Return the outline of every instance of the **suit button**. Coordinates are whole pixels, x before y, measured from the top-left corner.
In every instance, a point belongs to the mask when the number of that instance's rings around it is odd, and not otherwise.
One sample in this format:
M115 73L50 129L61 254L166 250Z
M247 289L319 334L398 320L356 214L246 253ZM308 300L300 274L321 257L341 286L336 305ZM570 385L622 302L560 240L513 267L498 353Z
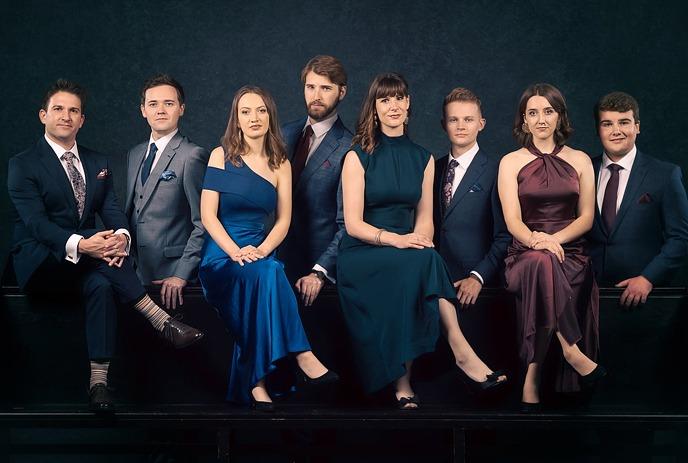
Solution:
M138 208L136 211L137 215L140 211Z
M142 199L144 197L141 195L140 194L139 199Z

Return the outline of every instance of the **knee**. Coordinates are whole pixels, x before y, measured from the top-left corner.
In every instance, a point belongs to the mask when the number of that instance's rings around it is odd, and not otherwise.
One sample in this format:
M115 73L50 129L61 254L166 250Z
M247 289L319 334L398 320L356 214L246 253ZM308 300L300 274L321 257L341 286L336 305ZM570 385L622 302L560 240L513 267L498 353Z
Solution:
M105 278L99 275L96 277L90 278L85 281L83 285L82 291L83 297L105 296L112 295L113 291L111 283Z

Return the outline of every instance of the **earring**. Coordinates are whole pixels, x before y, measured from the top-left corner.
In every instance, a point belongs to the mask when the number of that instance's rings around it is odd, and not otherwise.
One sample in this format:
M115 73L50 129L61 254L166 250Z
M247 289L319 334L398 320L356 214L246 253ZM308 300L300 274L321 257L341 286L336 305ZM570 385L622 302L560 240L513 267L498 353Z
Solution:
M529 130L527 125L526 122L523 122L521 127L523 132L525 133L529 133Z
M376 114L374 116L374 125L377 129L378 125L378 118Z

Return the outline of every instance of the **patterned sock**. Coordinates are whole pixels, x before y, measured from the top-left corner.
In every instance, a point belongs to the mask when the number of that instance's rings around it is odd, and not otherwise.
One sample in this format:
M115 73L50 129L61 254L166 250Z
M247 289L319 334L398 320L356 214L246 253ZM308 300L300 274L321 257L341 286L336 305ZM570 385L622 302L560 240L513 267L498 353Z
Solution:
M107 386L107 378L109 365L110 361L100 362L94 361L90 361L90 389L96 384L103 384Z
M143 314L157 331L162 331L164 324L170 317L164 310L162 310L147 294L133 307L138 311Z

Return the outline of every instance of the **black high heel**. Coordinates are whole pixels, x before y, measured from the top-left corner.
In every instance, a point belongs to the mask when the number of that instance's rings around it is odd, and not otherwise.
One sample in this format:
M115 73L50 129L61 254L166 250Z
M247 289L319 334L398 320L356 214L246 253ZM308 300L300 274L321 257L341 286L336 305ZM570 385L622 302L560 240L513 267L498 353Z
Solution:
M420 400L417 394L410 397L402 397L397 399L397 408L401 410L416 410L420 408ZM410 405L416 405L414 406L408 406Z
M275 407L273 402L261 401L256 400L252 393L251 395L250 408L258 412L271 413L275 411Z
M602 365L598 364L590 373L580 377L582 386L589 389L594 387L598 384L600 380L607 376L607 371Z
M542 410L542 405L540 402L536 403L530 403L521 401L520 404L520 411L527 414L540 413Z
M455 365L455 369L463 381L473 393L480 393L505 385L509 378L500 381L498 377L505 376L506 378L506 373L501 370L495 371L487 375L485 381L480 382L472 379L457 365Z
M296 372L297 379L299 384L307 388L319 387L336 383L340 379L337 373L336 373L331 370L316 378L311 378L299 367Z

